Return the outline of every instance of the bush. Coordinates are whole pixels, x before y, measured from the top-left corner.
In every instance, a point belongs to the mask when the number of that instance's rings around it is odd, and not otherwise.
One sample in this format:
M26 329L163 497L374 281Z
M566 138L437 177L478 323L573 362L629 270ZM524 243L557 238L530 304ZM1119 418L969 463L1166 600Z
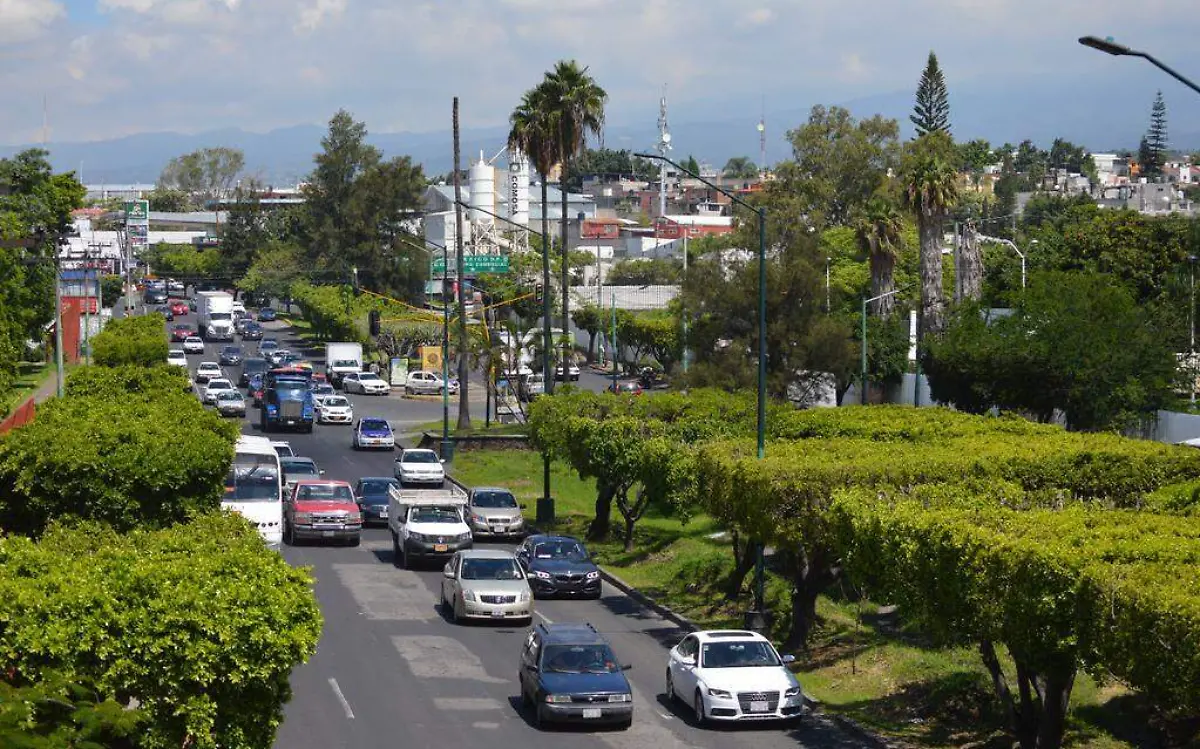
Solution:
M163 332L164 319L159 313L135 317L124 317L112 320L91 341L94 362L99 365L113 367L129 364L151 367L164 365L168 354L168 344Z
M134 365L123 365L118 367L96 366L82 366L73 371L65 380L64 397L98 397L122 399L134 397L145 400L168 397L191 392L187 377L181 368L160 366L148 368Z
M236 516L210 514L166 530L141 530L122 535L98 525L51 529L40 542L10 536L0 543L0 671L36 680L49 671L92 684L102 699L113 698L123 705L136 698L148 720L137 745L151 749L194 747L198 749L265 749L271 746L290 692L289 677L293 668L313 654L320 634L321 618L309 572L293 567L263 545L256 530Z

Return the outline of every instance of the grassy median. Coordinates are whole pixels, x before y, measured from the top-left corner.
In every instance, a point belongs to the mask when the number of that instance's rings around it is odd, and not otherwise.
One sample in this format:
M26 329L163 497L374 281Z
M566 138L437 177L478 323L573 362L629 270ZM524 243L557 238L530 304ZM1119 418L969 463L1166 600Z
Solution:
M865 593L841 585L819 600L818 609L822 622L807 651L795 653L801 666L798 674L807 691L823 703L825 711L853 718L869 728L912 746L998 748L1012 746L986 673L974 648L932 643L919 630L900 621L890 609L869 602ZM738 626L751 594L749 577L738 600L728 600L721 584L733 567L731 539L704 514L683 520L651 509L636 527L634 552L625 552L620 513L613 508L614 540L588 545L599 563L638 589L707 628ZM1068 746L1101 749L1164 746L1147 703L1118 684L1079 675L1073 694ZM450 473L467 485L495 485L510 489L531 515L542 492L542 458L531 450L465 450L456 454ZM558 517L554 530L582 537L594 512L595 485L557 461L551 467L551 485ZM769 573L766 594L769 610L787 612L789 590L785 580ZM775 621L775 633L782 636L784 621Z

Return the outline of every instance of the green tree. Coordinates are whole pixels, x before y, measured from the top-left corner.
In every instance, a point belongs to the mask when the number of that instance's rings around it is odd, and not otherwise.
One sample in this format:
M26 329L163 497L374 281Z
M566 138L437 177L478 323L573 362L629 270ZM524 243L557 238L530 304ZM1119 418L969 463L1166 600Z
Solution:
M611 286L633 286L678 284L682 277L682 264L672 259L623 259L613 264L605 278L605 284Z
M143 730L147 715L140 709L128 708L111 697L101 698L94 687L52 672L31 680L14 673L0 674L0 746L28 749L57 749L61 747L103 747L107 749L133 749L137 735Z
M895 305L894 269L901 250L903 220L896 204L886 197L881 195L872 200L867 206L865 212L856 229L856 234L862 248L867 253L871 275L871 298L875 298L871 311L880 318L888 319Z
M730 179L743 180L754 179L759 176L759 168L750 157L742 156L736 156L730 158L726 163L722 171L723 176Z
M987 167L995 163L997 154L992 149L988 141L984 139L976 139L957 145L959 160L964 169L973 173L980 173Z
M700 166L693 155L690 154L683 164L684 168L692 173L699 174L700 170Z
M241 277L237 279L236 284L246 295L261 299L280 299L288 297L293 283L306 276L304 252L298 245L280 240L270 240L255 253L253 263Z
M175 190L187 195L192 205L203 206L224 200L230 193L237 177L243 170L245 161L243 152L239 149L226 147L210 147L172 158L164 168L156 185L156 190Z
M597 149L587 148L583 154L568 165L568 188L577 191L582 189L583 178L587 176L595 176L607 178L621 177L644 180L652 180L656 173L653 163L646 159L633 156L629 150L615 150L601 147Z
M159 212L184 212L190 209L189 196L183 190L159 186L154 189L147 197L149 204L149 210Z
M922 74L916 94L916 102L910 120L915 127L918 137L937 132L950 133L949 104L944 76L934 52L930 51L925 69Z
M599 333L606 328L608 318L600 307L594 304L585 304L576 308L572 313L572 320L577 327L588 333L589 339L587 350L587 362L591 363L595 360L596 340Z
M1154 178L1162 177L1168 153L1168 138L1165 100L1160 89L1156 94L1152 108L1150 125L1145 137L1145 146L1147 159L1141 162L1143 176Z
M918 317L919 341L929 334L937 334L942 329L945 306L942 278L942 233L946 216L957 200L957 173L953 165L953 144L948 133L938 129L908 144L902 168L906 204L916 215L920 239L920 261L921 305Z
M220 250L222 274L232 279L239 279L244 276L254 259L255 255L268 238L257 184L252 180L245 186L240 185L232 192L232 202L227 209L227 219L222 229Z

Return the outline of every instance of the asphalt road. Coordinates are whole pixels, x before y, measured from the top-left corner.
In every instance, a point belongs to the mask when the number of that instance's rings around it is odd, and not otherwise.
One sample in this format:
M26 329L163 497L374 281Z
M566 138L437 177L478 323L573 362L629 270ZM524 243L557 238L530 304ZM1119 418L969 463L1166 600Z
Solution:
M282 553L289 562L310 567L316 580L316 592L326 623L316 655L292 674L293 695L275 744L280 749L463 747L487 744L496 747L552 747L632 749L766 749L805 747L855 747L863 745L820 716L807 716L799 722L699 729L690 724L688 707L669 703L663 694L666 653L683 635L677 627L606 584L599 601L537 601L536 622L589 621L607 636L621 660L634 664L628 675L634 687L635 719L630 730L535 729L520 706L516 679L518 655L525 629L481 625L455 626L438 611L441 569L406 571L393 566L389 534L385 528L370 528L358 548L313 546L285 547ZM367 475L391 475L394 453L351 451L349 426L317 425L312 434L271 435L291 442L297 454L312 457L331 479L353 481ZM384 415L399 432L440 417L441 403L390 396L351 396L356 416ZM215 360L219 345L210 345L205 355L188 357L193 370L200 361ZM255 408L241 424L244 433L258 433ZM272 324L282 344L287 332Z

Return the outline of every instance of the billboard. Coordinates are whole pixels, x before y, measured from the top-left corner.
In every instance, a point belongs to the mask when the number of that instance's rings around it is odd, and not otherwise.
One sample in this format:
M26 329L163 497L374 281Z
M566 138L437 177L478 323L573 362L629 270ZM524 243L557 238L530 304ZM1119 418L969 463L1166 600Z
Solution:
M130 249L134 254L140 254L148 245L149 221L149 202L145 200L133 200L124 202L125 216L125 227Z
M609 221L600 221L585 219L581 225L581 238L586 239L596 239L615 240L620 238L620 224Z

